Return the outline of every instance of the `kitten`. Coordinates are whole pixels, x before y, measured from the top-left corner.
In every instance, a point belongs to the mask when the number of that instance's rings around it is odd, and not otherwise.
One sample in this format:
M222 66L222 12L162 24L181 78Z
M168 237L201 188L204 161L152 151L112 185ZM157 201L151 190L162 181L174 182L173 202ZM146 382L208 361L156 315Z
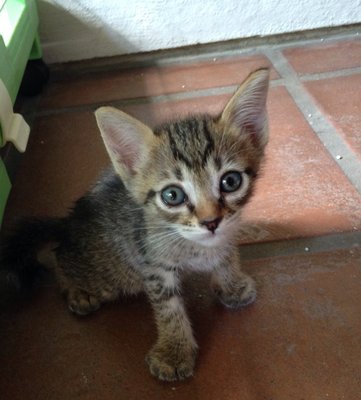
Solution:
M2 264L8 280L16 284L30 276L43 261L53 270L71 311L82 316L98 309L102 303L113 300L119 296L145 292L153 308L158 332L158 339L146 358L151 373L159 379L169 381L186 378L193 374L197 347L180 292L181 273L185 270L211 271L212 286L219 299L226 307L237 308L252 303L257 296L254 281L242 272L238 248L241 209L249 196L261 162L268 136L266 105L269 77L268 69L261 69L251 73L228 103L219 117L201 115L163 125L154 130L129 115L110 107L101 107L95 113L100 131L114 168L103 176L88 193L78 200L68 217L60 219L34 219L19 226L16 234L9 238L2 250ZM45 262L43 249L45 245L53 249Z

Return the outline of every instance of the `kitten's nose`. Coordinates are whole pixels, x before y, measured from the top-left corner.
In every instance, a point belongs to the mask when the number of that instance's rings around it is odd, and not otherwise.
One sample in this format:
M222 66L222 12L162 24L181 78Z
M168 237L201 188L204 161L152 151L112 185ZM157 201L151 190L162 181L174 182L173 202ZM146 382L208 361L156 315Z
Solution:
M200 224L207 227L207 229L213 233L214 233L217 228L219 225L222 219L222 217L218 217L214 219L206 219L200 222Z

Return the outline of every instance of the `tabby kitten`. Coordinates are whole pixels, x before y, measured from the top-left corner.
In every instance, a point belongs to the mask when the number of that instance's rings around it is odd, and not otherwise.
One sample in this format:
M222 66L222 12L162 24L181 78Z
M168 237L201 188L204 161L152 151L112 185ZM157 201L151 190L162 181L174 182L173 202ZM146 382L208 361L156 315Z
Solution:
M24 222L3 248L2 263L8 280L18 284L43 262L53 269L71 311L82 316L98 309L102 303L113 300L119 296L145 292L153 308L158 331L158 339L146 358L151 373L159 379L169 381L186 378L193 374L197 347L180 292L181 271L189 270L210 271L212 275L212 286L219 299L226 307L237 308L252 303L257 296L254 281L242 272L237 244L239 239L240 212L251 191L268 139L266 104L269 76L268 69L261 69L252 73L233 96L219 117L201 115L163 125L153 131L135 118L111 107L101 107L95 113L100 131L114 168L103 176L88 193L78 200L68 217L61 219L41 219ZM43 247L52 246L52 252L45 259Z

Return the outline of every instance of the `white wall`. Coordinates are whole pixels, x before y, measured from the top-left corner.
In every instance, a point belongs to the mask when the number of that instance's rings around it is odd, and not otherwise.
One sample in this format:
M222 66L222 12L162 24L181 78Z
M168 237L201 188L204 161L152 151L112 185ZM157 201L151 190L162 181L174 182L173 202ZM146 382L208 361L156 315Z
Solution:
M226 0L38 0L40 19L40 32L45 60L50 63L116 55L176 47L260 35L267 35L361 22L361 0Z

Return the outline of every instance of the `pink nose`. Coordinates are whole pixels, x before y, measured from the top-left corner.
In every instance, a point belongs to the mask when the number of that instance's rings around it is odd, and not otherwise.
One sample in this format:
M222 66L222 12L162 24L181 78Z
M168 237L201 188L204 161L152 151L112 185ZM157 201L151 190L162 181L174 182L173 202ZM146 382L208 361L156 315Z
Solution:
M200 222L200 224L207 227L207 229L213 233L214 233L217 228L219 225L222 219L222 217L217 217L219 218L211 219L206 219Z

